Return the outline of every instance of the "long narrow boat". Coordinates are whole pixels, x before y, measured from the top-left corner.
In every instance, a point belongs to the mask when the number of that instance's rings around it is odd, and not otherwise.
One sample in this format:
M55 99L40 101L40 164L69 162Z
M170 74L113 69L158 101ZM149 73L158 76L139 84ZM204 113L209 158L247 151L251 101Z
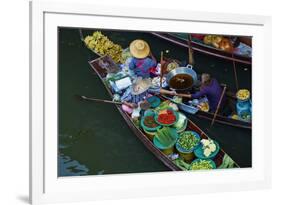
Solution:
M153 144L153 143L145 134L133 121L130 115L123 111L120 105L116 105L117 108L129 127L144 145L162 162L171 170L173 171L177 171L184 170L181 168L175 163L166 155ZM106 82L107 70L109 70L104 67L100 66L99 62L104 60L105 56L89 61L90 66L99 77L106 89L111 98L113 98L113 92L108 86ZM207 139L209 138L206 133L199 128L195 123L190 120L188 122L187 130L195 131L196 132L200 135L201 139ZM221 148L218 154L217 154L213 160L218 168L223 162L223 158L227 156L230 160L231 159ZM233 161L234 165L234 167L239 167L238 164Z
M252 128L252 124L251 121L249 121L237 118L238 119L228 117L220 114L217 114L215 120L215 122L235 127L250 129ZM209 120L213 120L214 114L215 113L202 111L189 105L182 103L177 104L179 105L180 109L188 113L192 114L196 114L197 117ZM228 90L227 91L225 95L228 101L233 103L234 104L237 99L234 93ZM164 58L165 63L164 64L164 70L165 70L168 63L170 62L174 62L179 63L179 61L175 59ZM166 98L170 100L172 100L171 97L163 96Z
M248 65L252 65L252 61L251 56L239 54L240 53L230 53L216 48L205 44L202 42L192 39L191 44L193 50L196 51L209 55L213 56L227 60L229 60L241 63ZM151 32L152 35L170 42L178 46L188 48L189 46L187 41L188 40L184 38L172 33ZM247 45L243 43L242 45L247 46Z
M219 114L217 114L215 120L216 123L218 123L231 126L241 128L250 129L252 128L252 124L251 121L249 121L238 119L232 118ZM183 103L178 103L179 108L185 112L191 114L193 114L199 118L200 118L212 121L214 117L214 113L212 112L206 112L199 109L192 107L194 106L187 105ZM229 100L235 100L235 98L230 94L226 95ZM166 99L172 100L172 98L170 97L165 96Z
M218 114L215 119L215 122L222 124L228 125L230 126L242 128L251 129L252 125L251 126L252 122L236 119L231 118ZM214 114L214 113L209 112L205 112L198 110L198 112L196 112L196 116L197 116L200 118L209 120L213 120ZM184 111L189 110L188 106L184 104L181 104L180 107ZM80 31L80 37L82 42L85 43L84 41L84 37L81 29ZM96 54L96 55L101 57L102 55L96 52L96 51L92 49L90 50ZM231 93L226 96L229 98L235 98L233 94L232 95ZM170 60L174 60L172 59L166 59L166 61ZM86 47L88 46L84 44ZM195 114L194 112L193 114Z

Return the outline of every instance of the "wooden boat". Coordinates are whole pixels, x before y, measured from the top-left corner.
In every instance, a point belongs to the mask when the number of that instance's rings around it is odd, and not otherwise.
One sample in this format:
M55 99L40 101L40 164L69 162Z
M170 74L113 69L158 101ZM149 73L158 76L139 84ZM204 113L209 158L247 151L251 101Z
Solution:
M222 124L228 125L241 128L251 129L252 127L252 123L247 121L235 119L231 118L218 114L215 119L215 122ZM197 114L195 115L198 116L199 118L206 119L212 121L214 116L214 113L208 112L206 112L199 110Z
M215 120L216 123L218 123L231 126L241 128L250 129L252 128L252 124L251 121L242 120L238 119L231 118L220 114L217 114ZM208 120L212 121L214 116L214 113L212 112L206 112L189 105L182 103L178 103L179 108L186 113L192 114L198 117L199 118ZM235 97L230 93L226 94L226 96L228 99L229 100L235 100ZM171 97L163 96L167 99L172 100Z
M252 60L250 55L242 55L242 54L238 52L230 53L214 47L204 44L202 41L196 40L192 37L191 44L193 51L197 51L202 53L220 58L237 62L242 63L247 65L251 65L252 64ZM179 34L173 33L167 33L151 32L151 34L157 37L168 41L174 44L179 46L188 48L189 46L186 38L178 35ZM244 43L240 45L248 46L250 47L249 43L249 39L244 37L242 37L238 39L242 42Z
M222 114L217 114L215 120L215 122L222 124L223 124L236 127L250 129L252 128L252 124L251 121L249 121L238 119L229 118L229 117L221 115ZM190 114L194 114L198 117L203 119L212 120L213 120L214 114L215 113L209 112L205 112L198 109L196 109L190 106L183 103L180 103L179 106L181 110ZM237 101L235 94L228 90L227 91L225 95L227 99L228 102L232 102L232 104L235 104L236 99ZM174 62L179 63L179 61L175 59L164 58L164 63L163 67L164 71L165 74L169 72L166 72L167 66L170 62ZM170 100L172 100L171 97L163 96L166 98Z
M251 129L251 122L229 118L225 116L218 114L215 119L215 122L231 126L242 128ZM197 116L200 118L204 119L211 120L213 119L214 113L209 112L205 112L198 110L198 112L196 112L196 115ZM181 63L175 59L171 59L165 58L165 62L169 63L170 62L174 62ZM227 97L232 100L235 99L234 95L230 93L228 93ZM81 40L84 44L84 39L81 28L80 31L79 29ZM183 108L187 107L189 107L183 104L181 106L183 111L187 112L185 111L189 108L185 109ZM101 57L101 55L93 50L90 50L96 54L96 55ZM165 63L163 66L165 67ZM84 45L87 47L85 44ZM191 113L194 114L195 114L195 113Z
M130 128L143 144L162 162L171 170L174 171L178 171L183 170L178 166L166 155L160 150L156 147L155 147L153 143L138 126L136 126L131 117L126 113L122 110L121 105L115 105L126 122ZM90 61L89 62L90 66L99 77L112 99L113 93L109 87L108 87L106 82L105 80L107 73L107 69L103 67L100 66L99 61L102 60L106 61L106 56L104 56L97 59ZM193 122L189 120L187 128L187 130L191 130L197 132L203 140L208 138L207 134L203 131ZM214 159L214 161L217 167L221 165L226 154L226 156L228 156L221 148L219 152ZM234 163L234 167L239 167L235 162ZM109 63L111 64L114 62L112 61Z

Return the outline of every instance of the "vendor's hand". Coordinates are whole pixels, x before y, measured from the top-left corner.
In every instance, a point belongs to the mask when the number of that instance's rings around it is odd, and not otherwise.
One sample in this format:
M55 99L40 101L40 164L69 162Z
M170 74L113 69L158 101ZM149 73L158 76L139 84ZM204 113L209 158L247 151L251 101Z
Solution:
M160 91L161 94L176 95L177 95L176 91L166 90L161 88Z
M171 92L170 90L170 95L177 95L177 92L173 90Z
M138 105L134 103L130 103L126 101L123 101L123 104L131 108L133 108L133 109L138 107Z

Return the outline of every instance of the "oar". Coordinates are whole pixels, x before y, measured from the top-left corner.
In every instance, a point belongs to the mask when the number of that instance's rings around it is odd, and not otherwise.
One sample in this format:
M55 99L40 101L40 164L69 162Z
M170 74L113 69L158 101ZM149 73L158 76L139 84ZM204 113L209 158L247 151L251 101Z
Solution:
M220 99L215 112L214 115L214 116L211 123L211 127L212 127L215 121L215 119L217 115L219 109L224 95L226 90L226 86L225 85L222 93L220 97Z
M162 81L164 73L163 70L163 51L161 51L160 64L161 65L160 68L160 90L162 87Z
M117 102L108 100L99 99L87 97L82 95L83 96L79 95L76 95L77 98L81 100L85 100L97 102L106 103L112 104L121 105L123 104L128 106L132 108L134 108L137 106L133 103L130 103L125 101L121 102Z
M84 41L84 37L81 29L79 29L80 39L83 43Z
M233 59L233 68L235 81L236 89L237 92L239 88L238 77L237 76L236 65L235 61ZM232 58L234 58L234 55L232 51Z

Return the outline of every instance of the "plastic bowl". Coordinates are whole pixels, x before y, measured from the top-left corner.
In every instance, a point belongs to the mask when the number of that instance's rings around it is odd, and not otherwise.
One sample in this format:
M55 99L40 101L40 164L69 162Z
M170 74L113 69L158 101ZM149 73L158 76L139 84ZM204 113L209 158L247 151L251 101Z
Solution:
M157 123L163 126L170 126L175 124L178 120L179 116L178 112L175 112L173 109L169 108L167 109L162 109L164 110L168 110L172 111L176 118L176 120L172 123L168 124L164 124L158 121L158 114L159 113L155 114L154 118ZM159 112L162 111L161 109Z
M179 121L180 119L180 115L185 115L183 113L179 112L178 115L179 113L179 118L177 122L177 123L176 122L172 127L177 129L177 132L180 133L185 131L188 123L189 119L185 116L186 117L184 121L184 124L180 127L176 127L176 126Z
M213 159L218 153L220 149L219 145L215 140L214 142L216 146L216 150L207 157L204 155L203 150L203 146L200 142L200 144L197 148L197 149L194 150L194 153L197 158L204 159Z
M182 132L180 135L183 133L187 132L191 132L195 134L196 138L198 138L198 144L193 147L193 148L188 150L183 148L178 142L181 137L179 137L177 141L175 146L177 150L180 155L185 161L190 162L194 159L195 155L194 154L194 150L198 148L200 141L201 138L200 138L199 134L193 131L184 131L186 132Z
M200 160L205 160L210 162L212 166L212 169L216 169L216 165L214 161L210 159L196 159L191 162L190 167L192 167L192 166L194 163L199 161ZM189 169L191 170L193 169ZM203 168L202 170L204 170ZM196 171L195 169L194 171Z
M159 106L161 102L160 98L159 98L156 96L152 96L146 99L150 104L151 107L154 108L158 107Z
M181 136L179 136L178 141L177 139L176 147L179 152L184 153L188 153L192 152L196 149L197 149L200 144L200 141L201 139L198 133L193 131L186 131L184 132L183 132L179 135L183 135L181 134L186 133L190 132L188 133L193 133L198 140L199 140L197 145L196 145L192 148L188 150L184 148L179 144L179 139L180 141Z
M149 115L148 114L143 117L142 116L141 123L141 127L145 130L149 132L157 131L157 129L159 129L163 126L159 125L158 126L153 128L147 127L144 123L145 118L149 116L155 117L153 116L156 114L152 113ZM156 123L157 125L158 123L155 119L154 117L154 119Z
M161 144L159 140L158 141L157 137L154 137L153 140L153 144L165 154L168 155L173 153L174 151L174 146L178 138L178 136L177 132L175 128L171 128L172 136L175 138L174 143L173 143L169 146L165 146ZM156 133L155 135L157 135Z

